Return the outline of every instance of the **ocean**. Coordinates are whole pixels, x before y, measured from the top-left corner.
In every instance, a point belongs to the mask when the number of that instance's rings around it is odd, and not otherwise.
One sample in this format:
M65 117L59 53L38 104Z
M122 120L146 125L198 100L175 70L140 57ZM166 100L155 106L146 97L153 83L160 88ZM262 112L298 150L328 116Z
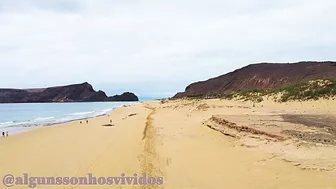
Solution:
M121 106L126 105L134 104L136 102L91 102L89 103L35 103L13 104L0 104L0 132L8 131L9 135L27 131L41 127L53 125L59 123L69 122L70 121L88 118L100 116L109 113L114 109Z

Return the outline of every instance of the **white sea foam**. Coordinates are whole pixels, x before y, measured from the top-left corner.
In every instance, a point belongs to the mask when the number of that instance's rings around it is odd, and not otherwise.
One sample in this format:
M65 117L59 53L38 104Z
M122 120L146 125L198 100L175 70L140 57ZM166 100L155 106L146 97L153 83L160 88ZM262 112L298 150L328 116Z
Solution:
M71 116L79 116L91 114L95 113L95 111L90 111L86 112L79 112L68 114Z
M17 122L13 121L10 121L6 122L0 123L0 128L4 128L15 127L24 125L30 123L29 121L23 121Z
M55 119L55 117L39 117L33 120L36 121L43 121L48 120Z
M105 109L101 111L97 112L96 116L99 116L107 114L114 110L116 108L108 108L110 109Z
M40 127L61 123L77 120L95 117L107 114L111 112L116 108L124 105L128 105L133 103L106 102L102 103L71 103L57 104L53 103L39 104L0 104L0 115L5 115L1 113L6 111L6 117L0 117L0 131L9 131L9 134L14 133L20 132L33 129Z
M4 122L0 123L0 126L3 125L13 124L15 122L13 121L7 121L9 122Z
M14 124L14 121L6 121L8 122L4 122L0 123L0 128L4 128Z

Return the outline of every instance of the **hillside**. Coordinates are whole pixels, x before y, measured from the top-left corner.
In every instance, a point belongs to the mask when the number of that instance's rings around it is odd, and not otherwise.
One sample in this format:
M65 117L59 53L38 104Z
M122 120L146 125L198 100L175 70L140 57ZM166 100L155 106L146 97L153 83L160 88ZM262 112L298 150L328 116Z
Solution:
M103 91L95 91L89 83L85 82L86 83L63 86L51 87L47 88L31 89L0 89L0 103L33 103L56 102L92 102L115 101L138 101L138 97L132 93L125 93L121 95L116 95L112 97L108 97Z
M252 64L242 68L221 76L204 81L193 83L186 87L185 92L178 93L172 98L193 97L218 97L227 95L238 92L251 91L274 91L278 89L295 85L299 83L303 83L315 80L332 80L336 79L336 62L330 62L310 62L288 63L268 63Z

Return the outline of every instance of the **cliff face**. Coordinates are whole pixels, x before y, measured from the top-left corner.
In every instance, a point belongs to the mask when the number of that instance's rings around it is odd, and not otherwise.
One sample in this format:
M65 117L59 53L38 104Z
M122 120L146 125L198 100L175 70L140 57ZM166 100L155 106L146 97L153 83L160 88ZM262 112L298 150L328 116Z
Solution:
M134 96L136 97L132 92L134 98L128 98L131 96L127 95L122 96L119 98L113 98L109 97L102 91L95 91L89 83L85 82L86 83L64 86L52 87L48 88L34 89L0 89L0 103L33 103L56 102L92 102L115 101L138 101L138 98L135 99Z
M254 64L250 65L221 76L204 81L194 83L188 86L184 92L176 94L174 98L197 96L211 96L227 94L236 91L261 90L266 89L275 89L284 86L315 79L336 79L336 62L298 62L300 63L284 64L268 63Z

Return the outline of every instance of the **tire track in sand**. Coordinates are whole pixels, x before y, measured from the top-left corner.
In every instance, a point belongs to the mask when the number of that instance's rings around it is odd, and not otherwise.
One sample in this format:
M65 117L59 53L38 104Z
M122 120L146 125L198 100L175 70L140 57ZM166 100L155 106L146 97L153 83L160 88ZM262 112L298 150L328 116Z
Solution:
M160 157L158 153L156 148L157 142L157 133L156 129L153 124L153 120L152 116L156 113L156 109L148 106L146 106L146 108L151 110L150 114L147 116L145 128L143 132L143 136L142 140L144 141L144 146L143 153L141 156L141 164L142 174L146 174L147 178L149 177L153 177L155 178L159 177L163 177L163 172L161 171L162 167L160 161ZM141 189L160 189L164 188L163 185L159 185L155 184L156 185L147 184L149 185L145 185L141 186Z

